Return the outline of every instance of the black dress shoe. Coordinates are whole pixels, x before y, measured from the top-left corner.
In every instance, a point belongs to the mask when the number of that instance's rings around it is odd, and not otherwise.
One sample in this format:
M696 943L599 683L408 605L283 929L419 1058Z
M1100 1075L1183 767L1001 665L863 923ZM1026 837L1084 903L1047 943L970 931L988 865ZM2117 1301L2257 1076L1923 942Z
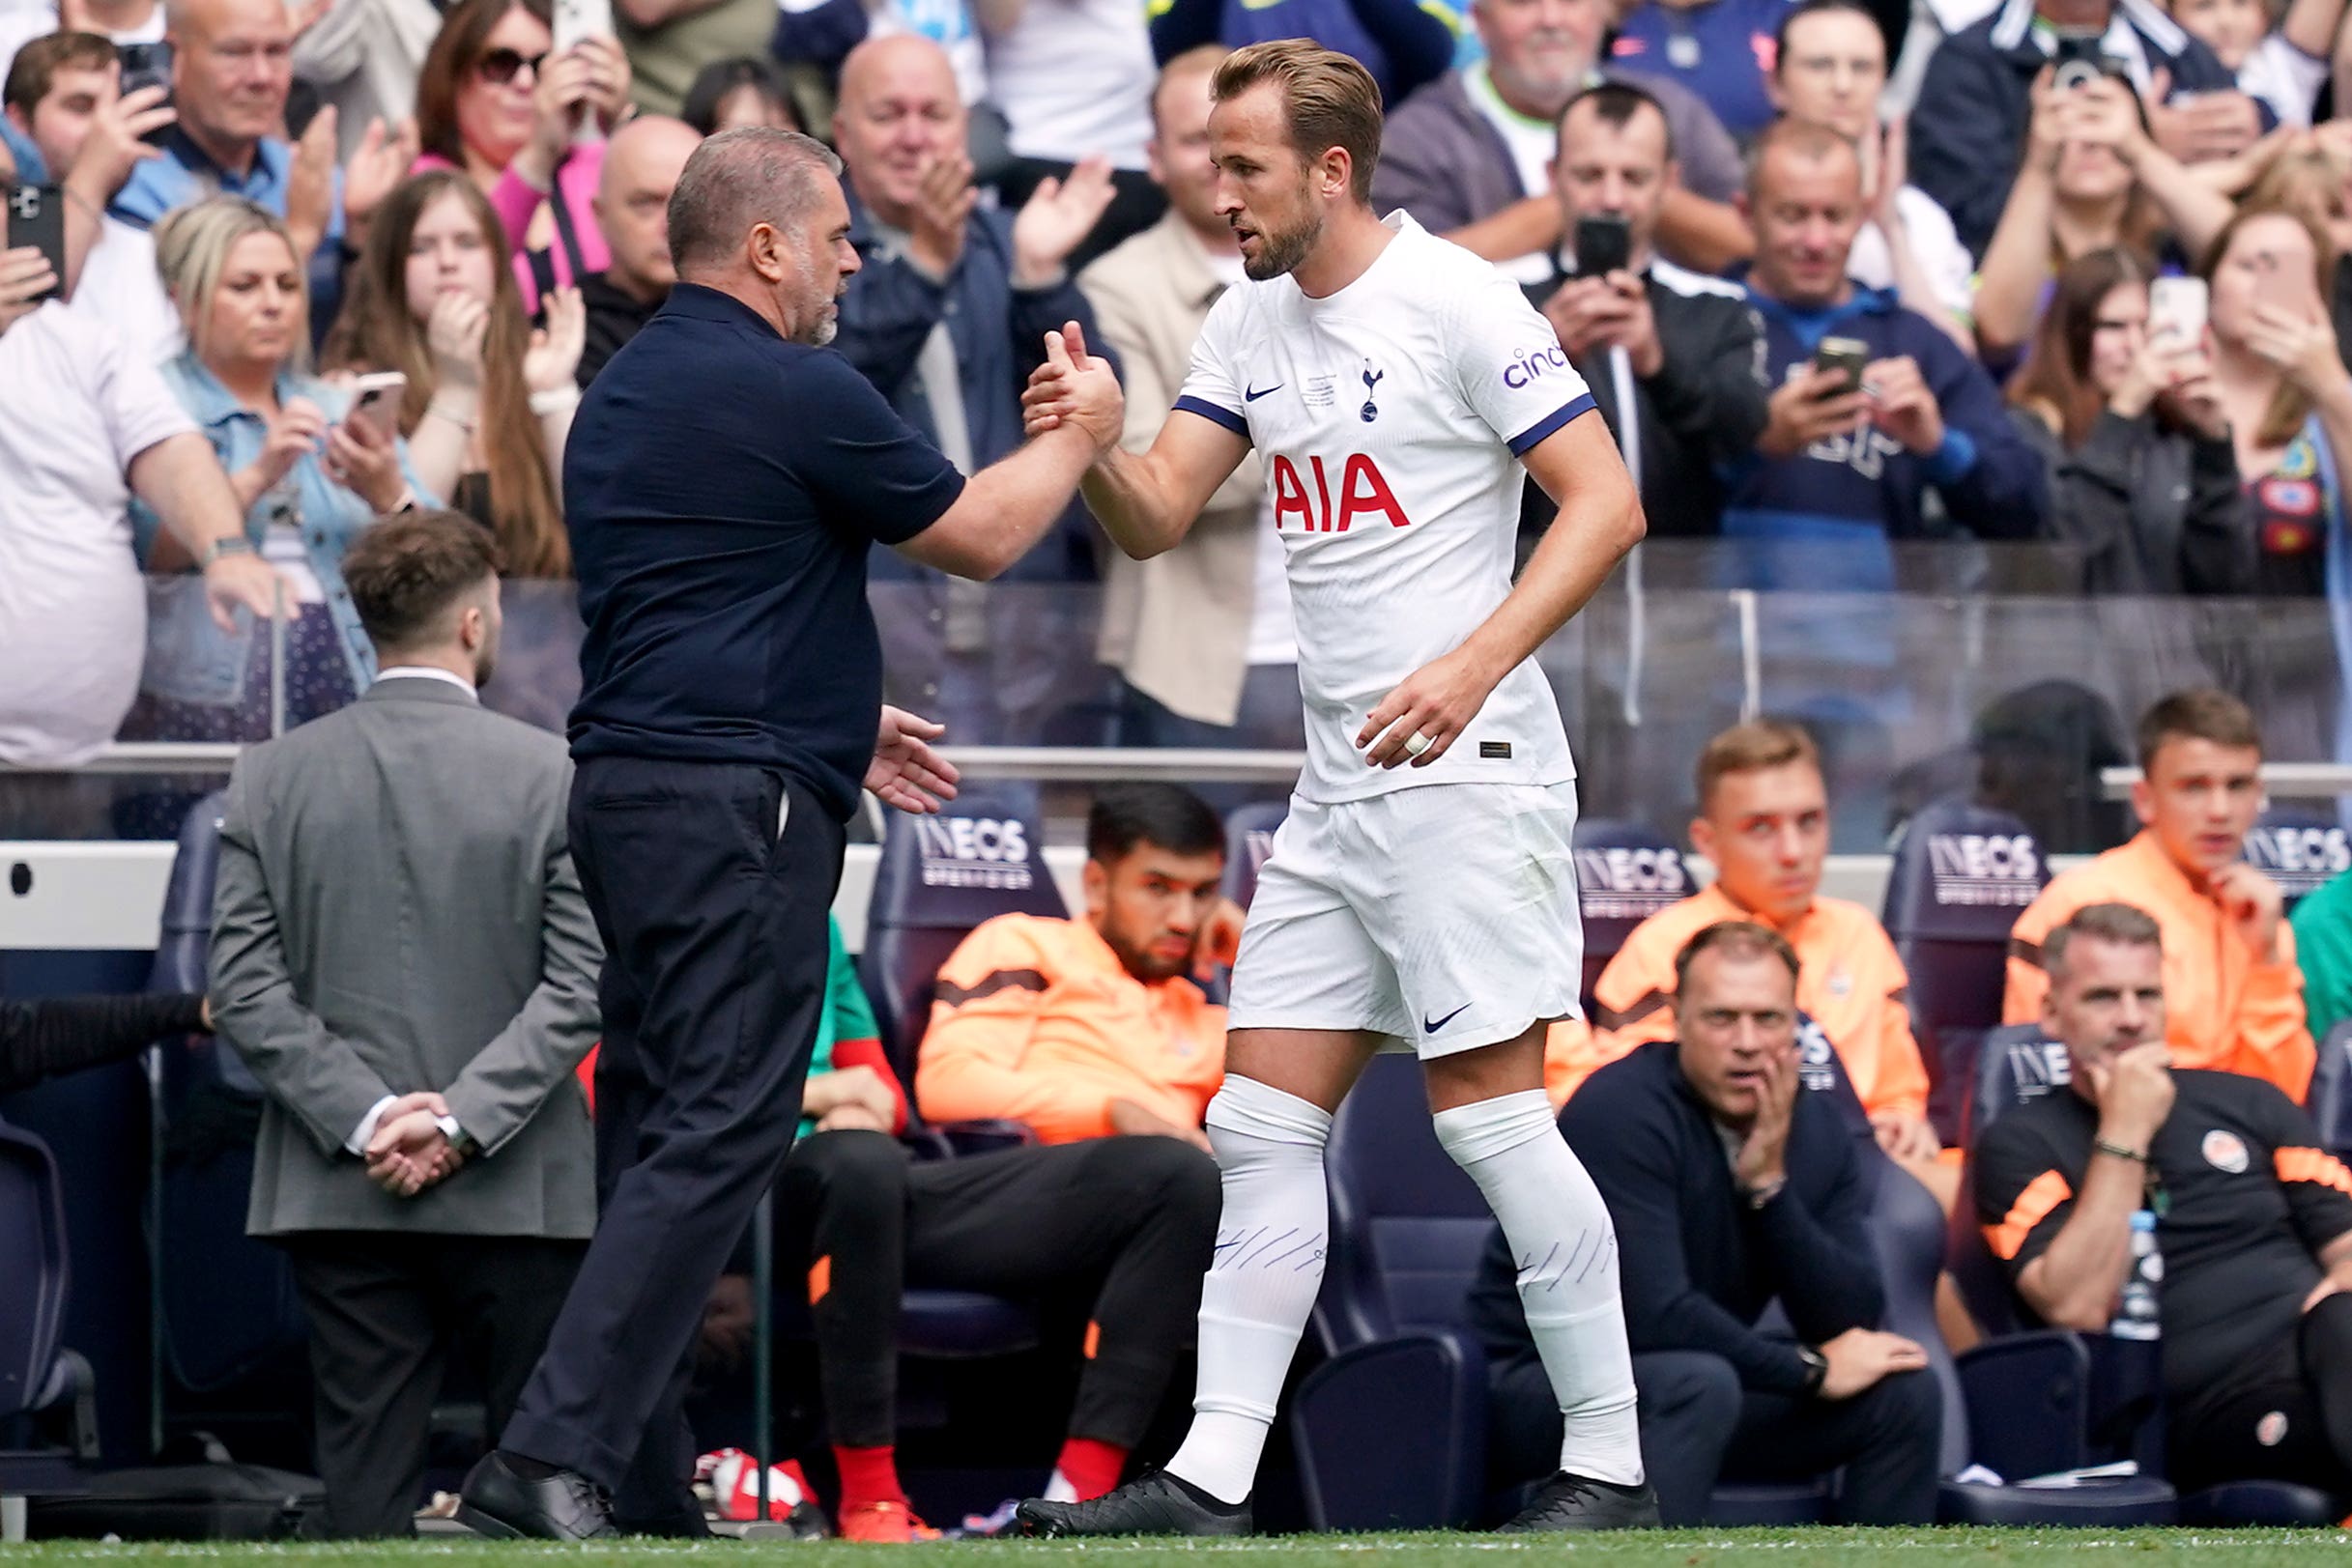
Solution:
M603 1489L577 1472L559 1469L543 1479L527 1479L508 1465L496 1450L477 1463L464 1480L456 1518L476 1533L495 1540L519 1538L571 1541L612 1538L617 1534L611 1516L610 1502Z
M1155 1472L1091 1500L1067 1503L1031 1499L1018 1505L1015 1532L1040 1538L1147 1536L1231 1537L1252 1534L1252 1515L1248 1500L1229 1505L1169 1474Z

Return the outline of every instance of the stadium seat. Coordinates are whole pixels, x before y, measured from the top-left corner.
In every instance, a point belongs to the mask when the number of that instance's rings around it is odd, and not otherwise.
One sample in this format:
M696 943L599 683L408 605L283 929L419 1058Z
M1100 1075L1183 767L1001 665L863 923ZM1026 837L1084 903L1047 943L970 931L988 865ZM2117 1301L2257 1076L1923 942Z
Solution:
M1273 838L1287 815L1287 805L1276 803L1256 803L1236 809L1225 822L1226 839L1223 893L1246 910L1252 900L1260 870L1271 854Z
M160 1148L159 1233L148 1239L162 1309L161 1343L172 1382L182 1391L242 1404L256 1379L290 1411L303 1410L306 1397L294 1381L305 1375L306 1326L290 1267L282 1250L245 1235L244 1220L254 1163L254 1139L265 1092L235 1049L214 1037L164 1052L158 1134ZM198 802L182 826L148 988L157 992L205 991L223 796L216 793Z
M1949 1233L1948 1267L1988 1342L1963 1359L1972 1372L1980 1358L1996 1372L2006 1394L1983 1403L1988 1418L1977 1424L1979 1460L2004 1475L2033 1475L2126 1455L2139 1459L2142 1480L2153 1482L2165 1468L2161 1418L2149 1419L2158 1373L2152 1348L2087 1334L2039 1328L1989 1249L1976 1221L1973 1158L1966 1161ZM2056 1093L2071 1093L2071 1066L2065 1048L2035 1025L2010 1025L1987 1034L1968 1105L1967 1143L2007 1109ZM2343 1519L2352 1502L2283 1481L2234 1482L2178 1497L2177 1519L2192 1525L2326 1525ZM2030 1523L2012 1514L1981 1511L1950 1517L1984 1524ZM2054 1497L2060 1507L2078 1497L2079 1489ZM2070 1353L2052 1348L2070 1339L2078 1348ZM2120 1523L2170 1523L2170 1517ZM2330 1035L2340 1055L2346 1041Z
M78 1428L90 1419L88 1364L62 1348L69 1284L69 1264L63 1204L56 1163L46 1144L37 1136L0 1121L0 1497L68 1494L84 1490L76 1459L95 1456L96 1431L77 1432L74 1445L63 1448L21 1442L13 1436L32 1413L72 1400Z
M1931 1080L1930 1118L1947 1146L1958 1140L1977 1044L1999 1020L2009 934L2017 917L2050 879L2045 858L2022 820L1954 796L1930 804L1907 821L1895 839L1881 919L1908 974L1912 1023Z
M1635 927L1651 915L1699 890L1677 844L1651 826L1627 819L1579 820L1572 835L1584 944L1580 1003L1589 1016L1598 977Z
M2315 810L2304 803L2272 805L2261 813L2247 838L2243 858L2267 873L2281 887L2285 911L2291 913L2300 900L2337 875L2352 869L2352 839L2335 813Z
M2308 1098L2308 1109L2319 1132L2322 1146L2341 1157L2352 1151L2352 1019L2339 1021L2318 1043L2316 1063Z

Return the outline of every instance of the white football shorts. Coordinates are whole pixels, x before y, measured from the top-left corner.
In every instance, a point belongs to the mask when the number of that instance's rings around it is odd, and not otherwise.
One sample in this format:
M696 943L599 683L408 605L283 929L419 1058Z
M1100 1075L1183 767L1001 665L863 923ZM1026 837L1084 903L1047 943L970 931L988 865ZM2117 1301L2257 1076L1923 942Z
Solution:
M1364 1029L1391 1035L1425 1060L1514 1039L1536 1021L1577 1014L1583 949L1572 852L1576 799L1573 782L1554 784L1453 784L1409 787L1352 802L1321 804L1294 798L1259 875L1232 976L1228 1028Z

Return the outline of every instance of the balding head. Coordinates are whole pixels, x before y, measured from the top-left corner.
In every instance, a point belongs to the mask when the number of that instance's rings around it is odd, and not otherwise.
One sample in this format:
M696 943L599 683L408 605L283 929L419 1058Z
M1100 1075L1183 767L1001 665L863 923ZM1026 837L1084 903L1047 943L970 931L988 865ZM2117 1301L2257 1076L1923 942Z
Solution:
M282 124L292 79L292 34L284 0L167 0L166 27L173 45L172 84L180 127L215 161L241 175L248 171L254 147Z
M968 178L967 119L951 62L939 44L919 36L902 34L868 41L852 50L843 68L834 122L835 140L857 196L884 224L908 229L925 174L938 161L953 159L964 162Z
M729 294L762 315L788 338L816 345L831 341L837 299L860 263L847 240L848 213L833 154L805 134L761 127L724 131L703 141L688 159L668 205L668 232L677 278Z
M611 259L605 273L608 283L644 304L659 301L676 278L669 247L668 207L684 168L703 138L688 125L666 116L641 116L619 128L608 144L592 207L597 223L607 242Z

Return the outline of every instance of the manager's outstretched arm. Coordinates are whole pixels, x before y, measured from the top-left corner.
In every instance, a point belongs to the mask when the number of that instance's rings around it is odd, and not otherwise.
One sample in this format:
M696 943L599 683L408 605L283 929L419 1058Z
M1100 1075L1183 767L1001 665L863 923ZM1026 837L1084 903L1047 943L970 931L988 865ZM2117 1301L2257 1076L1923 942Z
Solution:
M1104 451L1087 472L1079 489L1090 510L1125 555L1143 560L1171 549L1184 538L1205 505L1248 451L1248 438L1181 406L1171 413L1149 450L1136 454L1112 446ZM1081 329L1072 322L1057 339L1049 336L1047 361L1035 372L1023 396L1025 431L1035 438L1075 419L1093 424L1106 417L1115 430L1124 418L1123 395L1109 377L1081 377L1081 372L1105 362L1087 354ZM1100 401L1105 380L1116 401L1105 406Z
M1440 758L1470 724L1497 684L1588 603L1621 557L1644 537L1646 526L1639 496L1601 416L1595 411L1572 419L1525 453L1522 461L1560 510L1510 593L1459 647L1417 670L1373 708L1356 741L1372 766L1426 765ZM1407 754L1407 743L1418 733L1432 743L1416 756Z

